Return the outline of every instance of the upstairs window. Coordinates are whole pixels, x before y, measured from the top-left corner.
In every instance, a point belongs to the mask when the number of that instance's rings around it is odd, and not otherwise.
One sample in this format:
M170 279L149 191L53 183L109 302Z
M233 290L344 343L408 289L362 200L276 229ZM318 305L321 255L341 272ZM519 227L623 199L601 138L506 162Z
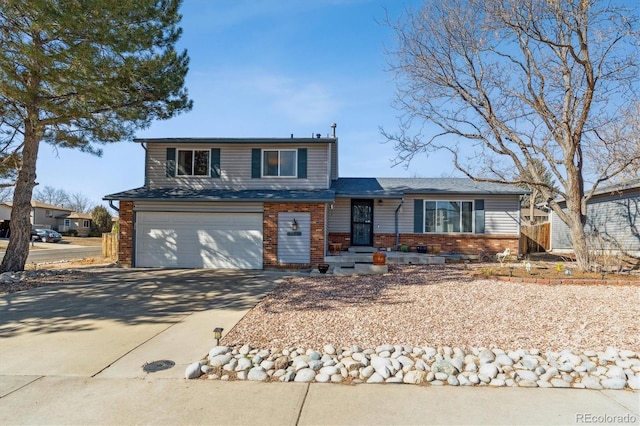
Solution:
M262 176L267 177L297 177L297 172L296 168L297 164L297 150L263 150L263 159Z
M424 201L424 233L469 233L473 232L473 202L469 201Z
M209 176L209 160L210 150L178 150L177 176Z

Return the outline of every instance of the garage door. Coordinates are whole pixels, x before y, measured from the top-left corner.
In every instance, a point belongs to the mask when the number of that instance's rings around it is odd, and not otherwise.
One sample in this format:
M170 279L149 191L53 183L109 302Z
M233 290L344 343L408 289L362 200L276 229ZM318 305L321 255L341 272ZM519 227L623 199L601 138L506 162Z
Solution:
M262 214L248 213L187 213L165 212L138 212L136 216L136 249L135 266L142 267L205 268L262 269L263 240L262 235Z

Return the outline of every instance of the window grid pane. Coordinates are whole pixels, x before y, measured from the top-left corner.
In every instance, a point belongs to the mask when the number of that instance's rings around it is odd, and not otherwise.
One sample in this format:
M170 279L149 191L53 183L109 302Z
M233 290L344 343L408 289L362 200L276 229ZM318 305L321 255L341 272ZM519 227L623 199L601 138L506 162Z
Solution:
M209 173L209 150L200 150L198 151L194 151L194 175L203 176L207 176Z
M462 202L462 232L470 233L473 232L473 202Z
M424 232L432 233L436 231L436 202L431 201L427 201L425 204L425 223Z
M193 175L193 151L184 151L180 150L182 151L178 151L178 175Z
M280 151L280 176L286 176L291 177L295 176L296 160L295 151Z

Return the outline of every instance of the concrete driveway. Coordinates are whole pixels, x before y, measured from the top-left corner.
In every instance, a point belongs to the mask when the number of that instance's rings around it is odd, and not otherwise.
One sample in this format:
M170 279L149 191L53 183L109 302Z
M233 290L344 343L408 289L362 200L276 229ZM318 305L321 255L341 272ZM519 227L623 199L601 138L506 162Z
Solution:
M222 326L227 333L236 322L283 278L283 274L257 271L167 270L112 269L94 272L87 278L2 296L0 300L0 376L68 376L126 378L144 377L147 373L142 369L143 363L162 360L175 362L175 367L153 373L157 377L182 378L186 365L205 356L213 343L213 328ZM1 381L0 396L14 388L5 378Z

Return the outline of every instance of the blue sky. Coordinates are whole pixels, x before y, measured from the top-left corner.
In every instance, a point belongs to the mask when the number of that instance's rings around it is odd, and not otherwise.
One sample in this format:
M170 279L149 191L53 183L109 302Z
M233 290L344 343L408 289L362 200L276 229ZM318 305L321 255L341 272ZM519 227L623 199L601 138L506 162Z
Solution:
M415 159L408 168L400 166L392 167L393 145L384 143L379 127L394 131L399 113L391 107L395 86L384 49L394 47L394 33L382 23L386 13L394 20L406 7L419 7L420 0L185 0L181 9L183 34L178 47L187 49L190 57L190 70L185 82L195 106L192 111L167 121L155 122L150 128L138 133L137 137L288 137L291 133L301 138L317 133L327 136L332 122L336 122L339 141L340 176L399 177L419 176L428 177L453 176L453 168L446 156ZM48 145L41 145L37 167L39 184L85 194L95 203L101 203L104 195L141 186L144 182L144 151L140 145L132 142L105 145L102 158L67 149L54 150Z

